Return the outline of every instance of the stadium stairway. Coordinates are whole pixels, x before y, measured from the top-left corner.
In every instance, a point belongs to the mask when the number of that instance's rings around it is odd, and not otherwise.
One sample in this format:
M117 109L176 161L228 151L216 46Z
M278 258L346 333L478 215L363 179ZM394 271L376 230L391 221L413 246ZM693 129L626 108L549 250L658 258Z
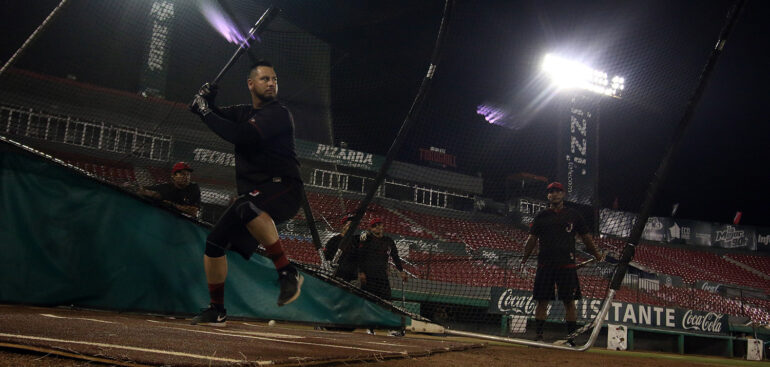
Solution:
M384 207L385 209L407 222L415 226L420 228L434 238L441 241L448 242L450 241L439 234L424 226L419 223L411 218L400 212L397 209Z
M725 255L721 257L725 260L742 268L763 278L770 281L770 275L747 264L738 260L732 258L731 256L736 256L734 255Z

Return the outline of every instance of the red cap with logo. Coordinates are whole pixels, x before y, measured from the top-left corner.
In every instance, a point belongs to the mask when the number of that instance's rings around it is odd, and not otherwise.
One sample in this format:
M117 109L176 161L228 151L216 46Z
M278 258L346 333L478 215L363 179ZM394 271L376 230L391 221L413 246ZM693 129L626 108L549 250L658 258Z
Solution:
M174 174L179 171L186 170L187 170L191 172L194 170L186 163L184 162L179 162L175 164L174 165L172 169L172 174Z
M369 223L370 227L372 227L378 224L382 224L383 222L384 221L380 218L374 217L376 218L372 218Z
M551 182L547 187L547 191L556 190L564 191L564 188L562 184L558 182Z

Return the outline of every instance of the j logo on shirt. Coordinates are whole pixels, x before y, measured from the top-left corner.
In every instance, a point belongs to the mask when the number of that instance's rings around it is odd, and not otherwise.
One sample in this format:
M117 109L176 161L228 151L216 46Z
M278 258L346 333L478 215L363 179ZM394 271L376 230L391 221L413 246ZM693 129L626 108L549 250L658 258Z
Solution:
M574 227L573 223L572 222L568 223L564 230L568 233L571 233Z

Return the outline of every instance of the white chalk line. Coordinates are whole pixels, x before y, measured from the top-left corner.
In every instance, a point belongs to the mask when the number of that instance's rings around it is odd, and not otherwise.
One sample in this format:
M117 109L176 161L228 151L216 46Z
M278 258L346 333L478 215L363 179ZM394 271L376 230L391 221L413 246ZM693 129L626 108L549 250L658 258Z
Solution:
M77 344L109 348L122 349L143 352L169 355L199 359L218 361L224 362L237 363L247 362L252 363L256 363L260 365L269 365L274 364L273 361L251 361L236 359L209 356L187 353L153 349L114 344L101 343L82 341L60 339L12 334L0 333L0 337L7 337L20 339L33 340L71 344Z
M306 337L295 335L283 334L260 332L253 331L237 330L227 329L221 328L223 329L212 329L215 330L219 330L226 331L230 333L238 333L258 336L267 337L271 337L289 339L302 339ZM152 323L164 324L168 324L177 326L179 324L169 322L153 320L145 320ZM212 326L215 328L217 326ZM188 330L187 328L183 330Z
M390 351L348 346L319 343L305 342L286 340L272 338L247 335L232 334L222 331L216 332L200 330L196 330L185 328L162 326L160 327L178 330L208 334L229 336L262 340L280 342L280 343L295 344L316 346L333 348L358 350L362 351L382 353L395 353L404 354L404 351Z
M95 319L88 318L70 317L61 316L50 314L40 314L40 315L45 317L63 319L80 320L96 322L112 324L115 324L116 322L107 321Z

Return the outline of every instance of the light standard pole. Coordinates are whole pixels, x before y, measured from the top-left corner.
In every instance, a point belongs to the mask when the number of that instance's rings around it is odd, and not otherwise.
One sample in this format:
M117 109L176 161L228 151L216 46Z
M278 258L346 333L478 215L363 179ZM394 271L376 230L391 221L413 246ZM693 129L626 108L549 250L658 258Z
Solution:
M625 88L625 79L617 75L610 79L606 72L594 69L579 62L570 60L548 53L544 58L542 65L542 70L551 80L553 85L559 90L571 90L575 91L570 99L570 153L559 157L558 165L566 164L568 199L593 206L594 234L599 235L599 216L600 206L598 185L599 181L599 103L603 97L619 98ZM590 187L578 187L579 176L586 174L592 182ZM590 148L594 154L588 155L588 137L589 121L593 130L593 143ZM586 194L588 190L593 191L589 198ZM585 94L578 91L589 92ZM592 164L588 164L590 159Z

